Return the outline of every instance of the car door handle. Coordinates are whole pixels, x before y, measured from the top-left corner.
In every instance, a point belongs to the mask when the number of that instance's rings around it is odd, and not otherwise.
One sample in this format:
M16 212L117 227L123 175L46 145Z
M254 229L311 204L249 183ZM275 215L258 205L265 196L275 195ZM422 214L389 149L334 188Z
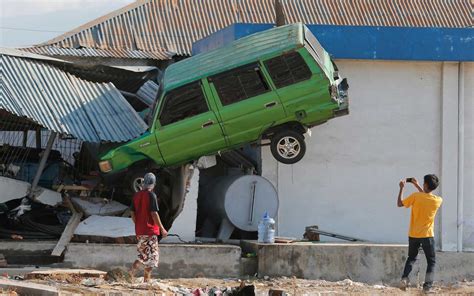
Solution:
M202 128L205 128L213 125L214 123L215 122L211 120L207 122L206 121L203 125L202 123Z
M268 103L264 105L266 109L267 108L271 108L277 105L277 102L273 101L273 102Z

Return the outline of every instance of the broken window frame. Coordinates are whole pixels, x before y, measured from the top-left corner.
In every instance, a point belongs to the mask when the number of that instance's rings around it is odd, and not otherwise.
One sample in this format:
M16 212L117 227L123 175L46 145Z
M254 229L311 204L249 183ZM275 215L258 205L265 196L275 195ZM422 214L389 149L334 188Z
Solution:
M162 127L170 125L184 120L210 111L208 103L203 90L201 81L196 81L185 85L171 90L166 93L163 98L163 102L160 109L161 109L158 116L158 120ZM170 112L169 113L167 109L172 107L168 107L171 99L170 96L183 91L188 91L192 88L194 88L200 92L200 96L185 100L191 103L197 99L201 100L201 104L198 109L197 106L199 105L195 105L185 111L190 113L183 117L178 117L178 119L173 119L168 122L163 120L163 116L169 116ZM181 102L174 106L178 106L184 102Z
M261 66L258 62L253 62L212 76L208 78L208 81L213 84L222 106L226 106L238 103L261 95L272 91L269 83L264 76ZM250 80L243 81L240 73L246 73L252 72L256 74L253 80L261 83L257 87L261 89L255 89L256 84L253 89L247 84ZM228 95L229 93L238 94L238 97L233 97L229 99ZM222 87L221 83L226 84L226 88ZM230 80L232 81L221 81L226 79ZM240 86L240 90L235 89ZM233 78L235 79L228 79Z
M312 77L312 72L310 68L300 53L296 51L293 51L288 53L271 58L263 62L269 75L277 89L283 88L301 82L308 80ZM280 67L285 64L286 70L275 74L275 66L271 64L277 62L281 63ZM297 67L293 67L293 64L289 64L289 59L296 58L298 63ZM295 77L295 73L297 68L303 68L300 70L304 71L303 75ZM286 75L284 80L279 79L282 75Z

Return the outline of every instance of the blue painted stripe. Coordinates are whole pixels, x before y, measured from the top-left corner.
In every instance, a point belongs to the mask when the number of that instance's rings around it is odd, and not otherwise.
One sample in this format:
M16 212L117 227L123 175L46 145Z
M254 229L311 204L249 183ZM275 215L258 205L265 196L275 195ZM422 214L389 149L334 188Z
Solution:
M336 59L362 59L385 60L466 61L474 61L474 28L418 28L396 27L348 26L320 25L307 25L326 50ZM232 41L250 34L271 28L273 24L246 24L238 23L225 28L193 44L193 55L226 45Z

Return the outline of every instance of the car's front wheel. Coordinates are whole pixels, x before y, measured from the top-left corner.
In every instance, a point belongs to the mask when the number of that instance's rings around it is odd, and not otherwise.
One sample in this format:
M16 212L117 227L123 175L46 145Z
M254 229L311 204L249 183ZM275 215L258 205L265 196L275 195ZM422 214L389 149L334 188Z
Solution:
M271 142L271 151L274 158L280 162L287 164L294 164L302 159L306 151L306 147L303 135L297 131L291 130L284 130L279 132L278 132L272 137Z
M144 176L146 172L145 170L137 169L133 169L129 172L128 172L124 179L122 184L124 193L131 196L135 193L142 190L143 180L144 180Z

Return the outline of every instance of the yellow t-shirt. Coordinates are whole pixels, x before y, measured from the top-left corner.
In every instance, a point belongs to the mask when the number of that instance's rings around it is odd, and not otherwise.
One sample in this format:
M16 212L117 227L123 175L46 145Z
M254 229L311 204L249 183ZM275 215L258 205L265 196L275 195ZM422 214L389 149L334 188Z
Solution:
M417 192L412 194L402 201L403 205L407 208L412 207L411 212L410 226L409 233L409 237L418 238L434 237L434 221L436 213L442 202L442 198L433 194L421 192Z

